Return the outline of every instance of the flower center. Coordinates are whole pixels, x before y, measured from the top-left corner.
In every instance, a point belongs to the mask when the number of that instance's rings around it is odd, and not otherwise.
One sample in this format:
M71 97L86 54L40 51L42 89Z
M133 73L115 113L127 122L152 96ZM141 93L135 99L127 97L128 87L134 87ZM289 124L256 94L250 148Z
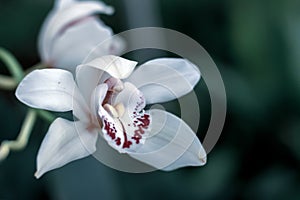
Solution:
M108 86L108 90L106 95L104 99L102 104L104 109L114 118L117 118L122 117L125 111L124 105L121 103L119 103L113 106L112 104L113 100L114 97L124 89L124 85L122 81L113 77L110 77L104 81Z
M104 109L105 109L110 116L114 118L115 121L121 125L121 127L123 134L123 138L124 142L123 143L122 148L129 148L132 143L131 141L128 141L127 137L127 133L121 120L119 119L124 115L125 111L125 106L121 103L117 103L116 105L112 106L113 98L124 89L124 85L122 81L113 77L111 77L104 81L108 86L108 90L105 98L102 104ZM105 127L104 127L110 136L115 141L117 145L121 145L121 139L120 137L116 137L116 128L114 125L111 127L112 124L108 122L108 121L104 119Z
M103 122L103 132L105 137L109 142L112 146L119 150L121 153L125 151L124 149L128 149L133 150L139 146L139 145L143 144L146 138L146 131L150 129L151 116L142 109L145 107L145 100L143 95L135 86L130 83L126 82L124 83L118 79L112 77L107 79L104 83L108 84L108 90L104 99L102 103L102 107L106 112L99 113L101 118Z
M108 87L108 90L105 99L103 101L102 105L108 104L106 103L112 104L113 98L124 89L124 85L122 81L113 77L110 77L103 82L106 83Z
M124 105L121 103L116 104L118 105L113 106L109 104L105 104L103 107L113 118L117 118L122 117L125 111Z

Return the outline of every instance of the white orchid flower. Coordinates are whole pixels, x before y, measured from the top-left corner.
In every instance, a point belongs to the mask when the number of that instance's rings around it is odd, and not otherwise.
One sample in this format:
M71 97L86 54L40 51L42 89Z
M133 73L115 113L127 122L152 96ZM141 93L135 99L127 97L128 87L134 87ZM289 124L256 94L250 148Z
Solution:
M38 40L38 47L42 62L52 67L67 69L75 74L75 66L81 64L91 51L98 45L109 38L113 35L111 28L107 26L99 19L94 14L112 14L114 11L112 7L106 5L102 2L98 1L86 1L82 2L74 0L57 0L54 7L47 17L41 29ZM93 55L89 55L91 59L105 55L119 55L124 49L124 41L120 38L114 37L114 39L109 40L103 48L97 48L97 51L93 50Z
M40 147L37 158L37 171L35 175L38 178L46 172L64 165L74 160L85 157L95 152L98 135L102 135L101 140L105 139L111 147L121 153L126 153L135 159L161 170L171 170L186 166L200 166L206 163L206 155L205 151L196 135L183 120L163 110L153 109L147 111L143 110L146 104L168 101L189 93L200 79L200 73L196 66L184 59L174 58L162 58L149 61L134 70L137 63L117 56L103 56L83 65L79 65L76 70L76 78L75 82L71 73L61 69L48 69L36 70L27 75L19 85L16 91L16 95L19 100L30 107L60 112L72 111L76 121L58 118L52 123Z

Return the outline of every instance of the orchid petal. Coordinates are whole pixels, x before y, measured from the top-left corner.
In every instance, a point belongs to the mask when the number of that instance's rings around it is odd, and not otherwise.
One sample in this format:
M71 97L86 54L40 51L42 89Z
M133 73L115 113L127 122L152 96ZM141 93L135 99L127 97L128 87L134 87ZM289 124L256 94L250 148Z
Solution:
M41 70L35 70L26 76L21 82L18 86L16 92L16 96L20 101L29 106L35 108L43 109L53 111L63 112L72 110L74 104L78 104L84 106L81 102L76 100L73 96L74 92L77 88L71 73L67 71L59 69L43 69Z
M80 91L88 104L90 102L90 98L93 91L97 86L100 82L100 80L104 73L105 72L96 68L83 66L81 67L76 66L76 82Z
M51 170L61 167L66 164L70 162L87 156L95 152L96 148L96 143L98 135L96 129L90 132L87 129L86 124L79 122L72 122L61 118L57 118L51 125L42 143L38 153L37 160L37 171L35 174L36 178L40 177L45 173Z
M96 68L102 71L106 72L113 77L120 79L124 79L128 77L132 72L137 64L137 62L125 59L124 58L112 55L108 55L97 58L87 63L78 66L76 70L76 77L79 77L84 75L84 71L82 70L83 66L84 68L91 67Z
M53 40L60 34L69 26L73 23L91 15L96 13L113 14L113 8L104 4L103 2L96 2L92 1L86 2L79 2L75 2L67 6L62 2L57 2L58 9L54 9L48 16L43 25L41 31L39 35L38 45L39 51L44 62L52 62L51 58L49 54L52 48Z
M152 118L151 127L152 137L147 138L144 144L137 151L133 153L129 152L128 154L132 157L140 161L145 163L158 169L167 170L172 170L180 167L189 166L201 166L205 164L206 160L206 155L205 151L194 132L191 129L184 121L172 114L161 110L153 109L149 111Z
M147 101L147 104L151 104L156 103L169 101L182 96L190 92L200 79L200 72L196 66L187 60L183 59L175 58L161 58L149 61L137 68L127 80L128 81L133 83L144 95Z
M100 106L105 98L108 88L107 84L99 84L94 90L91 97L90 108L92 116L92 119L95 123L97 119L98 121L98 116L99 104Z
M57 67L69 70L75 74L75 69L77 65L82 63L87 56L91 59L92 58L89 54L95 47L108 38L112 35L112 30L107 26L106 26L99 20L94 17L91 17L75 24L69 28L56 39L54 43L50 53L51 57L55 59L52 64ZM107 45L101 48L97 48L98 52L93 52L93 58L109 54L111 46Z
M193 142L185 153L174 162L170 165L162 169L162 170L167 171L175 170L175 169L188 166L201 166L205 164L206 162L206 153L199 140L195 137L194 141ZM199 152L198 153L199 156L197 158L195 152Z
M105 56L95 59L88 63L80 65L76 68L76 81L81 92L89 103L90 99L88 99L97 85L105 80L105 71L112 76L119 79L127 78L132 72L137 63L138 62L131 61L120 57L109 55L110 56Z

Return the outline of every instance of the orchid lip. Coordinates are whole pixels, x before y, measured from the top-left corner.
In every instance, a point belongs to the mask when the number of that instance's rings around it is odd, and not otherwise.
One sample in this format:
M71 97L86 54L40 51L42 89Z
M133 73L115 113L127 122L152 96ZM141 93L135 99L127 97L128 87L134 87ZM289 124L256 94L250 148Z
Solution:
M103 102L99 102L101 105L99 109L99 118L102 119L103 125L102 130L104 134L106 139L112 147L116 148L120 153L125 153L129 151L133 151L145 142L146 136L146 132L150 130L151 115L146 112L142 109L145 107L145 100L142 93L132 84L127 82L124 83L120 80L112 77L107 79L103 82L107 85L107 90L106 95ZM118 92L114 92L116 88L122 88L122 91Z

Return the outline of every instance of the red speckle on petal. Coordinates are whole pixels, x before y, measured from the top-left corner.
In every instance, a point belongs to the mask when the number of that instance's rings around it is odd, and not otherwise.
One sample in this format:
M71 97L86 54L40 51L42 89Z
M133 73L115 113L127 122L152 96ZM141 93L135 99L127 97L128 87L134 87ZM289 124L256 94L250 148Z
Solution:
M115 141L118 146L121 144L121 139L118 137Z
M135 143L138 144L140 143L140 139L142 139L142 136L140 134L136 133L135 134L132 138L133 139L137 142Z
M114 140L116 136L116 130L114 126L111 126L112 124L106 120L104 118L103 122L104 120L104 128L109 136L110 136L112 140Z
M130 147L132 144L132 142L127 140L126 142L125 140L122 147L125 148L130 148Z
M134 131L135 134L144 134L145 131L144 131L142 126L140 125L139 125L137 130Z
M138 121L142 122L141 126L145 128L149 126L150 122L149 116L150 117L148 114L145 114L141 117L143 118L137 118Z
M119 120L121 124L123 131L124 138L124 142L122 148L130 148L130 147L132 144L132 142L128 140L126 131L122 122L120 121L122 120Z
M137 128L134 132L134 136L131 138L135 140L136 144L138 144L140 143L140 139L142 139L142 135L146 132L144 131L149 128L150 122L150 116L149 114L145 114L141 116L140 116L134 120L134 124L133 122L134 127L138 127Z

